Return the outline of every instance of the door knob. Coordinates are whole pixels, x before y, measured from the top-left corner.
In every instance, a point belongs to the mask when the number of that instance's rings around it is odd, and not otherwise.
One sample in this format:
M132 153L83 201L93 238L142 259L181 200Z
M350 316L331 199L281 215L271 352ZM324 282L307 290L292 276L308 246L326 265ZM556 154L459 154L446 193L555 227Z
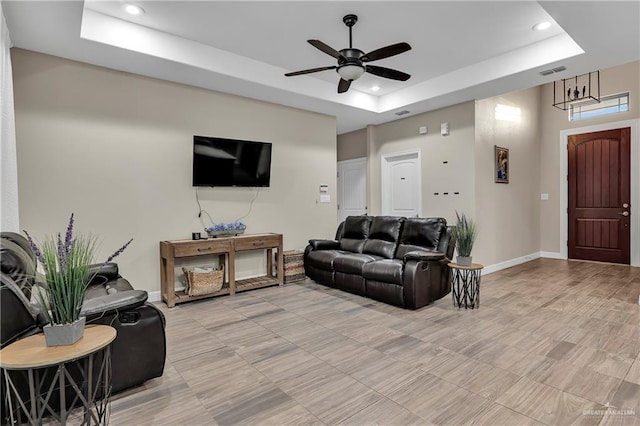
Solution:
M625 216L629 216L629 212L627 211L623 211L625 212L619 213L618 214L627 217Z
M628 209L629 205L628 203L623 203L623 206L622 207L626 209L627 207Z

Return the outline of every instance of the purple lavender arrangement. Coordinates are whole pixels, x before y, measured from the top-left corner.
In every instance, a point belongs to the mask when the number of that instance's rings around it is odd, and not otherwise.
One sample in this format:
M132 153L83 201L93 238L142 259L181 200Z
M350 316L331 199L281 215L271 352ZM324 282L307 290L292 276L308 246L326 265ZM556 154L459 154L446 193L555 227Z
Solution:
M57 233L56 237L47 236L39 247L26 230L25 232L32 250L45 271L46 287L43 291L34 293L45 317L50 324L69 324L79 319L85 292L89 283L93 278L99 269L89 268L94 262L94 255L97 245L97 238L93 236L80 234L74 235L74 214L72 214L63 240L61 233ZM109 262L124 251L134 239L131 239L112 254L101 266Z
M241 222L237 221L236 222L226 223L218 223L211 226L205 229L209 235L222 234L238 234L243 233L247 226Z

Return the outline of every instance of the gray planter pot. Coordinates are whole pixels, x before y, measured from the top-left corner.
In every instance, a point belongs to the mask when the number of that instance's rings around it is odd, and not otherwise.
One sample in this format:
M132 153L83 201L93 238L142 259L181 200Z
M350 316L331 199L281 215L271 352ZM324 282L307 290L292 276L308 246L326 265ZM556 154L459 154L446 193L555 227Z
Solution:
M457 256L457 260L456 261L458 265L463 266L470 266L472 263L472 257L470 256Z
M47 346L59 346L72 345L83 337L86 319L85 317L80 317L78 320L70 324L48 324L43 327L43 329Z

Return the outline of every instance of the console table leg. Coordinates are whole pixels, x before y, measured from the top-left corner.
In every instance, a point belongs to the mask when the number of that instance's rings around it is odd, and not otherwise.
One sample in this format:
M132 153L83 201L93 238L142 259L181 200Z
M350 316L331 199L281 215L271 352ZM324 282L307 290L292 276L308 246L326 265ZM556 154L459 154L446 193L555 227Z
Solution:
M266 254L267 258L266 267L267 270L266 275L270 277L273 277L273 250L270 248L266 250Z
M164 263L165 273L164 275L165 279L166 302L168 307L175 307L175 280L174 259L164 259Z
M229 271L229 285L230 295L234 295L236 293L235 272L235 250L233 249L228 253L229 265L230 265L228 269Z
M278 258L277 263L277 279L280 286L284 285L284 254L282 238L280 238L280 240L279 244L277 248L277 254Z

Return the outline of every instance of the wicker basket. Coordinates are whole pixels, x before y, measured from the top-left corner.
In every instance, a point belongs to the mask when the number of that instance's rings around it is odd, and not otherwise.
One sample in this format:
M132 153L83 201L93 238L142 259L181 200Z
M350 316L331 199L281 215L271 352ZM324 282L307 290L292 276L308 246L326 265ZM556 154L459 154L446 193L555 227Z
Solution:
M219 269L208 272L196 272L190 271L183 267L182 269L185 277L186 290L185 291L188 296L196 296L208 294L216 292L222 288L224 279L224 267L221 265Z

